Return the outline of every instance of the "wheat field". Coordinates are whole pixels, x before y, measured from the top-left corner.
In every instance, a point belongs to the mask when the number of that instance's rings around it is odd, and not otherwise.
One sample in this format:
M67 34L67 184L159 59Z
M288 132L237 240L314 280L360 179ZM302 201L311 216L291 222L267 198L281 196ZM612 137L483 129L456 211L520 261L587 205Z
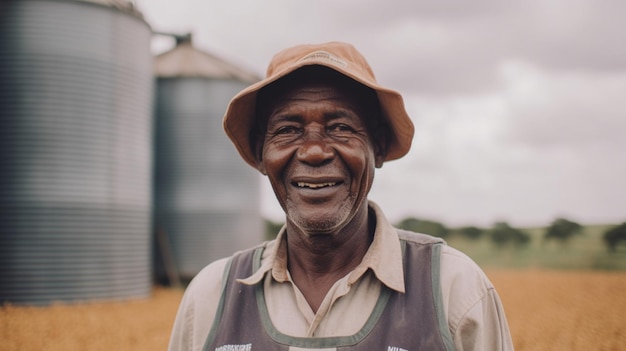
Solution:
M489 276L501 296L508 319L516 350L532 351L553 350L626 350L626 272L521 270L523 271L488 271Z
M516 270L487 270L488 275L501 295L517 351L563 350L626 350L626 272ZM156 288L151 299L133 301L86 303L67 305L57 304L47 307L20 307L7 305L0 307L0 351L44 350L49 351L98 350L166 350L169 333L183 291L174 289Z

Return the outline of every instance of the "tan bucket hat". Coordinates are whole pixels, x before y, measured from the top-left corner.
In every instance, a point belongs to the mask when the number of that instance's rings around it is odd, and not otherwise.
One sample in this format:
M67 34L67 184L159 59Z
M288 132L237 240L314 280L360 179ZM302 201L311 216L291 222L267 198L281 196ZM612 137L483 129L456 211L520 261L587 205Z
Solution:
M329 42L321 44L295 46L281 51L274 56L267 70L266 78L246 88L240 92L230 101L223 120L223 124L225 131L245 161L253 167L258 168L255 153L250 144L250 132L253 127L256 116L256 97L259 90L271 83L305 66L316 65L324 66L332 69L372 89L377 93L382 115L388 123L392 134L385 162L400 158L409 151L414 133L414 126L405 109L402 96L396 91L379 86L376 81L373 71L363 56L350 44L339 42Z

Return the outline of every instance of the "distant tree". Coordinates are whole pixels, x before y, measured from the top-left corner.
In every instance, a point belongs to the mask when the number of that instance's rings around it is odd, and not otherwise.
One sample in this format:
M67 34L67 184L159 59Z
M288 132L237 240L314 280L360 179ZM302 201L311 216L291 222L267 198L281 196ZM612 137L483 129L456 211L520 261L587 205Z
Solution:
M444 238L448 236L450 232L448 228L443 224L435 221L425 220L420 220L416 218L410 217L404 219L397 224L398 228L407 230L431 235Z
M399 222L397 225L398 228L406 230L418 232L419 223L420 222L417 218L411 217L407 217Z
M568 220L564 218L556 218L546 230L544 236L544 240L548 240L553 239L559 240L561 243L565 243L573 236L581 233L582 227L581 225L575 222Z
M476 240L480 238L483 234L484 233L483 229L473 226L468 226L460 229L459 231L461 235L468 238L472 240Z
M626 241L626 222L621 224L608 230L604 233L603 238L610 252L615 252L620 241Z
M284 224L279 222L274 222L270 220L266 219L265 220L265 236L266 240L271 240L275 238L280 230Z
M527 244L530 240L530 236L526 233L521 230L511 227L508 223L504 222L497 222L494 226L491 231L491 238L494 243L499 247L503 247L508 245L521 246Z

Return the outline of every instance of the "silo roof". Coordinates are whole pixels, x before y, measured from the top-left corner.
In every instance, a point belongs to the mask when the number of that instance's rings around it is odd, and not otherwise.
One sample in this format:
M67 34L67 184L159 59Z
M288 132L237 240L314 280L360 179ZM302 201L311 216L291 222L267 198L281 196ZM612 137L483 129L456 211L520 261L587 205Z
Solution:
M197 49L193 47L191 40L181 42L173 49L157 56L155 59L155 75L158 77L201 77L215 79L235 79L243 82L254 83L261 79L255 74L244 70L211 54Z
M118 9L133 15L141 19L144 19L143 15L131 1L127 0L76 0L81 2L93 3L102 5Z

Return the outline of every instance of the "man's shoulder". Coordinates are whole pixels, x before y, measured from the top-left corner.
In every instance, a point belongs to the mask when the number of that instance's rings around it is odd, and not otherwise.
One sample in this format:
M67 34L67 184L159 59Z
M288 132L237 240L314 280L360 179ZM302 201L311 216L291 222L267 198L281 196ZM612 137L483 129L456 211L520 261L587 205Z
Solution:
M227 257L216 260L210 263L200 270L191 281L185 292L192 295L196 292L201 293L214 290L218 291L221 284L224 272L232 258L232 257Z
M430 245L441 244L441 249L439 255L441 274L446 277L445 281L469 280L485 289L493 288L482 269L477 265L475 261L464 253L459 250L447 245L447 243L441 238L425 234L400 229L396 229L399 239L411 243L419 245Z
M483 270L473 259L461 251L450 246L442 246L440 257L440 261L442 285L461 286L463 287L457 289L460 291L475 291L478 293L493 289L492 284Z
M219 287L221 287L225 272L234 257L246 255L250 255L260 247L264 247L268 245L267 241L256 246L238 251L234 253L230 256L218 259L210 263L200 270L192 280L187 289L192 294L196 291L200 293L206 293L206 291L219 291Z
M427 244L445 244L445 241L443 239L426 234L414 232L406 230L396 228L399 239L412 243L429 245Z

